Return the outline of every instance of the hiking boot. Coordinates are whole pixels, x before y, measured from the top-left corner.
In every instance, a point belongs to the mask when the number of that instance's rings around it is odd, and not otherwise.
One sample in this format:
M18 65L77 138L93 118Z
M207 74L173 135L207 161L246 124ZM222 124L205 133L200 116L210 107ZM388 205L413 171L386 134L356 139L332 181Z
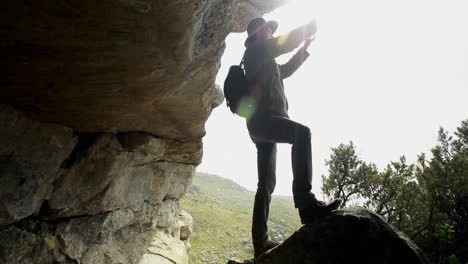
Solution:
M341 204L342 200L340 199L335 199L333 200L328 202L318 201L310 205L303 208L299 208L299 214L301 219L301 223L304 224L309 224L313 222L317 219L331 214L331 212L337 209L338 209Z
M270 250L281 244L282 243L272 241L268 239L265 243L261 248L255 249L254 257L256 258L262 255L269 250Z

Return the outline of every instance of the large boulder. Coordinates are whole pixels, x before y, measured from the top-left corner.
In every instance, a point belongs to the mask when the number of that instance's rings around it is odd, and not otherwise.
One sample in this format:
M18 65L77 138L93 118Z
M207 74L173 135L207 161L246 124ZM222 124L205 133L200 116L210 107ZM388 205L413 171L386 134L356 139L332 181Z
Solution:
M277 247L256 259L242 262L232 260L228 263L282 264L286 263L303 264L317 264L322 263L335 264L352 263L375 264L399 264L403 263L422 264L428 263L422 252L413 241L390 225L380 216L363 208L356 207L338 210L328 217L317 220L314 224L305 225Z

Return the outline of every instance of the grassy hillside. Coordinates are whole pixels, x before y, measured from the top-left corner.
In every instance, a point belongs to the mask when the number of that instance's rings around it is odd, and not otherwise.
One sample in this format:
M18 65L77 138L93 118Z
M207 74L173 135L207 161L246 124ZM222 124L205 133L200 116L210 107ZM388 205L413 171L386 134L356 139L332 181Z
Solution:
M194 219L194 231L190 238L192 248L190 252L191 264L211 264L226 263L228 259L233 258L247 259L253 257L253 250L251 238L251 221L253 204L255 193L242 187L230 180L213 175L197 173L193 181L191 189L181 201L181 208L190 213ZM273 196L270 212L269 228L270 237L279 240L284 240L300 227L300 221L293 203L292 197Z

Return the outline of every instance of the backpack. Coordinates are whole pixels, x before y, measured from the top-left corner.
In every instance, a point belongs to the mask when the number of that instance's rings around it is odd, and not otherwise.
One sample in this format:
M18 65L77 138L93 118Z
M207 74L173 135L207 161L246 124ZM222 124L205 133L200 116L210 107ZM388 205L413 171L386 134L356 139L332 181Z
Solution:
M246 118L252 114L253 112L251 93L251 89L245 76L245 73L243 67L244 60L242 59L240 65L232 65L230 68L227 76L224 83L224 95L226 99L227 107L229 107L232 113L234 113L242 117Z

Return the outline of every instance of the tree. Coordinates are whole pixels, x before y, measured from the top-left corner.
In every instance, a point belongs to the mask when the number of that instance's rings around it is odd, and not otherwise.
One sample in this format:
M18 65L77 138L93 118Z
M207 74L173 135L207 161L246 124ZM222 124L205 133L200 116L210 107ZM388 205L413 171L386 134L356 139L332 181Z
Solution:
M348 202L352 200L358 200L360 195L362 194L363 184L366 184L370 177L377 173L376 165L372 164L367 164L359 159L356 153L356 148L351 140L348 144L341 144L337 147L332 149L332 153L329 160L326 161L326 165L329 167L328 176L322 175L323 186L322 191L326 196L330 197L341 198L343 202L341 207L345 207Z
M423 190L423 199L426 210L425 220L420 223L420 231L415 239L421 246L432 253L432 258L443 263L445 259L449 259L454 253L464 264L468 259L468 243L467 239L468 235L468 219L467 215L468 207L467 203L468 197L468 120L464 120L455 133L455 138L451 136L442 128L439 131L438 144L431 151L432 156L429 160L423 155L419 156L417 170L416 174L421 190ZM455 233L451 241L440 235L445 228L446 230L449 226L453 226Z
M369 181L362 185L361 195L365 201L364 205L386 218L388 222L392 224L401 230L407 231L412 222L411 215L413 211L417 209L418 205L417 199L414 199L418 196L417 189L417 183L414 174L414 166L406 164L406 159L403 155L399 161L390 163L384 171L375 174L368 177Z
M411 237L430 257L434 262L443 263L467 263L468 259L468 120L464 120L451 137L442 127L438 134L438 144L432 148L429 157L424 154L419 155L415 164L408 164L404 155L397 162L390 162L383 171L379 172L373 163L367 163L359 159L356 153L356 148L352 142L332 148L332 153L326 163L329 167L327 176L322 176L323 184L322 190L325 195L343 199L343 206L350 203L364 206L384 216L387 221Z

